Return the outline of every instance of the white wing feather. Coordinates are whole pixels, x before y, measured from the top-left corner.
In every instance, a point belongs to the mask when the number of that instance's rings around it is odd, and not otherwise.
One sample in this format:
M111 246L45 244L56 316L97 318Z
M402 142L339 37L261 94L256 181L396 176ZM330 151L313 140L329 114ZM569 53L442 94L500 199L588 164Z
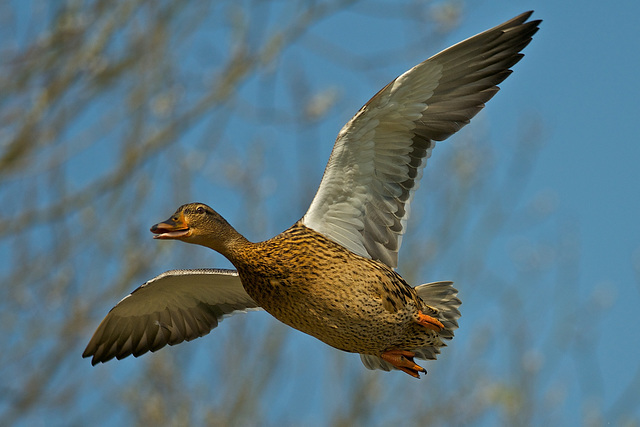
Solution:
M306 225L359 255L379 260L394 268L397 266L397 255L406 226L411 199L421 177L422 170L437 141L444 140L468 123L471 119L498 90L497 85L510 74L510 68L523 56L520 52L530 41L540 21L525 22L532 13L528 12L446 49L404 73L381 90L345 125L339 133L318 191L302 221Z

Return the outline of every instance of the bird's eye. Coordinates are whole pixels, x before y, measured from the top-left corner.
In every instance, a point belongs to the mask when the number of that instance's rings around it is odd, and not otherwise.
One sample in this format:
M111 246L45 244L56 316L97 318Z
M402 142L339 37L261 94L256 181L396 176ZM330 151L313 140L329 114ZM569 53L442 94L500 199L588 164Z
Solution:
M197 206L196 212L199 214L203 214L205 213L205 209L201 206L199 206L198 208Z

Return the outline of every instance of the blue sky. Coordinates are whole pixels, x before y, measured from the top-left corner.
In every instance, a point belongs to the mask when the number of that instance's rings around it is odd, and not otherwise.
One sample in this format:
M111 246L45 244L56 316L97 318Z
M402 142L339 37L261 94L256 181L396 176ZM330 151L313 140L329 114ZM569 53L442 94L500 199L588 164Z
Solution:
M529 201L542 195L552 202L554 222L529 230L526 237L545 239L556 251L575 250L568 262L576 262L576 275L563 290L563 277L543 277L539 286L522 291L531 301L531 323L540 322L549 336L556 326L553 321L577 321L578 337L568 337L584 347L585 359L564 353L564 347L542 346L534 336L530 347L549 352L539 357L560 359L551 372L541 372L539 385L543 391L555 388L556 381L568 383L562 419L579 423L591 402L605 411L605 421L617 421L611 407L631 383L638 371L640 330L636 312L640 302L640 172L640 148L635 127L640 111L640 85L637 81L640 59L639 3L631 0L605 2L589 0L582 2L501 0L489 2L466 1L460 27L440 40L404 58L391 59L387 66L361 76L341 73L342 68L326 59L316 59L304 55L305 49L318 47L319 40L328 41L352 53L390 52L402 45L415 22L394 22L387 28L379 28L380 20L349 9L317 24L275 65L283 70L302 58L313 62L304 64L314 88L337 87L342 100L326 119L309 133L327 143L305 153L298 135L283 141L284 130L251 128L251 124L235 124L226 138L242 153L243 142L255 137L263 138L267 158L277 159L282 154L302 159L301 167L318 183L338 131L359 107L391 79L445 47L498 24L526 10L535 9L533 17L544 21L511 77L501 85L502 89L467 129L472 132L486 132L493 145L512 147L529 119L541 124L540 144L533 162L533 173L518 200ZM283 381L282 388L265 397L264 405L277 417L286 412L291 420L313 421L330 396L317 396L314 382L331 380L319 373L329 368L323 356L335 350L299 333L281 355L287 360L295 360L296 383ZM505 359L465 360L460 358L474 341L474 321L483 322L484 307L477 303L494 299L470 283L456 283L464 298L461 328L441 360L426 367L436 372L438 364L464 364L485 363L493 366L508 365ZM266 226L265 236L247 236L256 240L280 232L302 216L313 194L287 179L287 167L274 162L265 174L273 179L265 192L286 192L291 204L288 216ZM195 185L189 196L214 206L233 223L234 210L243 209L233 199L233 187L220 184L213 193L205 184L216 177L207 176ZM141 360L132 359L93 368L84 359L76 372L97 383L104 374L124 375L140 367ZM186 345L186 350L206 356L219 336L223 338L226 320L211 336ZM451 262L421 280L455 279L457 265ZM557 297L564 301L566 317L548 319L546 309ZM448 151L447 145L461 142L455 139L438 145L428 167L443 160ZM186 256L171 258L164 254L163 269L203 266L181 264ZM507 238L492 256L492 264L501 265L511 245ZM273 90L278 103L292 102L288 87L279 83ZM171 211L144 211L149 225L168 216ZM417 192L414 205L429 204L429 189L426 184ZM427 381L406 383L408 392L422 393L431 386ZM247 99L263 97L248 83L241 93ZM357 357L346 358L349 369L363 369ZM501 172L507 159L498 151L495 166ZM203 144L196 137L179 142L184 147ZM319 365L316 370L303 370L305 357ZM423 225L410 222L409 232L422 232ZM213 257L215 266L230 267L220 256ZM576 241L563 246L558 243L565 234ZM598 402L584 401L595 388L603 391L594 394ZM104 301L104 307L94 307L105 312L116 301ZM291 399L298 398L296 410L289 414ZM396 381L391 374L379 373L387 381ZM512 345L506 338L498 347ZM252 313L259 320L267 315ZM184 252L200 250L180 247ZM497 375L506 373L497 367ZM89 392L87 400L96 400Z
M640 85L637 81L637 71L640 67L639 32L636 19L640 4L631 1L605 2L589 1L578 4L567 2L485 2L468 6L467 24L462 31L481 28L484 23L522 9L534 8L535 16L544 20L540 31L526 51L526 57L489 107L493 134L498 138L511 135L518 115L537 114L544 124L544 141L529 188L531 194L546 189L556 194L558 214L565 226L576 228L579 241L579 279L585 292L597 292L597 298L614 300L613 305L593 325L593 336L601 337L600 346L589 350L597 354L608 399L616 399L636 372L640 339L637 315L640 285L637 272L640 249L640 173L638 166L640 155L635 126L640 109ZM587 295L576 295L576 301L584 300Z

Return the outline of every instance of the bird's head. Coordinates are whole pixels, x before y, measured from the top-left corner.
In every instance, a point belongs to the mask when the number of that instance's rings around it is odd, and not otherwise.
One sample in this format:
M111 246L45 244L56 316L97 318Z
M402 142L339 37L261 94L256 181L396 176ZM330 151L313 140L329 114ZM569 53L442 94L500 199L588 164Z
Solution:
M150 230L154 235L154 239L172 239L208 247L225 254L230 243L239 235L221 215L207 205L200 203L190 203L179 207L175 213L168 219L152 226Z

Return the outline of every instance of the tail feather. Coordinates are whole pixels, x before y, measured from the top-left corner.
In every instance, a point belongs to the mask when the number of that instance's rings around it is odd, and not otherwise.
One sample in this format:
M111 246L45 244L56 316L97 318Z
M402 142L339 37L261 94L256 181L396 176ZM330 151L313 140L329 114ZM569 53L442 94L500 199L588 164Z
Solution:
M438 311L438 318L446 328L439 333L441 337L449 339L453 338L453 330L458 328L458 320L461 315L459 309L461 302L457 296L458 292L453 286L453 282L449 281L442 281L423 284L414 288L419 297L428 305ZM446 336L443 332L449 332L451 336Z
M444 329L438 332L438 337L449 340L452 339L454 335L453 331L458 328L458 320L461 314L459 310L462 301L457 297L458 291L452 286L454 282L448 281L439 281L425 284L415 287L415 291L424 303L438 311L437 318L444 324ZM397 369L393 365L377 356L368 354L360 354L361 359L365 367L372 370L378 369L386 371ZM410 350L416 353L417 358L429 360L435 360L440 352L440 348L447 345L439 339L437 344Z
M380 369L378 370L390 371L396 368L390 363L377 356L369 354L360 354L361 361L367 369L373 370Z

